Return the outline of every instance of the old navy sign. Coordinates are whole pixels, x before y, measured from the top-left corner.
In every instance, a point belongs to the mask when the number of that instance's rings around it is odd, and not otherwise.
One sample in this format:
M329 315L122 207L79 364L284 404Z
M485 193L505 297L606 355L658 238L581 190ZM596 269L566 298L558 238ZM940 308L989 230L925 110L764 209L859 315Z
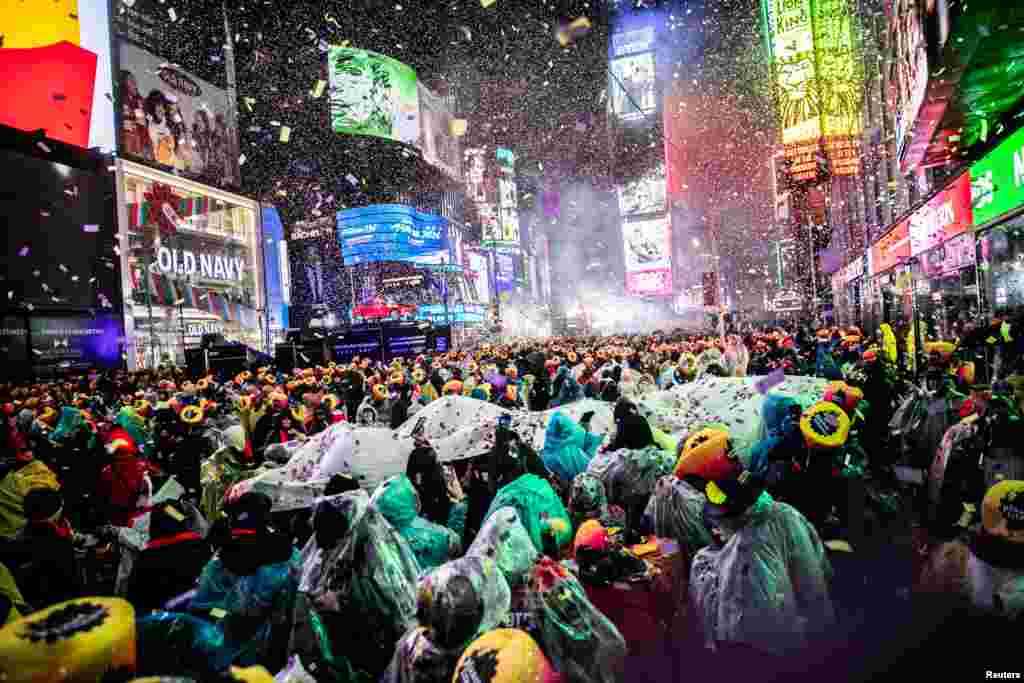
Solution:
M196 276L201 279L242 282L245 263L243 258L205 254L201 253L197 255L190 251L173 249L166 247L161 247L158 251L158 267L162 272L189 276Z

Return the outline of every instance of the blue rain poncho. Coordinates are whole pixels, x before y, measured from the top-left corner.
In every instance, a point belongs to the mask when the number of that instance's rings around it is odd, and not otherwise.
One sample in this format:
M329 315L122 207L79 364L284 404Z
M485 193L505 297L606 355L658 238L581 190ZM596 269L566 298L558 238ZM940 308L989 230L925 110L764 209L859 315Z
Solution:
M288 561L265 565L248 575L234 575L216 556L207 564L200 577L196 594L189 603L190 614L157 612L137 620L140 663L147 673L180 674L184 663L193 668L188 673L208 671L224 672L231 666L250 666L265 662L267 653L283 652L288 640L300 569L299 555L296 550ZM198 617L203 612L210 617Z
M815 634L823 634L834 622L834 612L829 593L831 566L817 532L808 520L793 507L773 500L768 493L763 494L747 512L728 522L729 529L723 531L727 539L722 547L710 546L699 551L691 564L690 603L699 622L706 646L714 651L718 643L748 646L765 653L785 654L805 651Z
M588 464L597 452L604 439L604 435L592 434L559 410L551 416L545 434L545 439L541 457L547 469L567 485L579 474L586 471Z
M553 408L566 405L575 401L583 399L583 391L579 384L568 367L562 365L559 369L554 382L559 385L559 390L557 394L549 404L551 408Z
M485 522L501 508L510 507L516 510L536 549L540 552L544 552L543 537L545 530L550 530L559 548L563 547L571 541L571 527L568 513L558 496L547 481L533 474L524 474L505 486L499 489L484 519Z
M461 553L460 539L452 530L429 521L419 515L420 506L419 497L412 483L405 474L389 477L378 488L370 501L407 542L415 555L421 571L430 571Z

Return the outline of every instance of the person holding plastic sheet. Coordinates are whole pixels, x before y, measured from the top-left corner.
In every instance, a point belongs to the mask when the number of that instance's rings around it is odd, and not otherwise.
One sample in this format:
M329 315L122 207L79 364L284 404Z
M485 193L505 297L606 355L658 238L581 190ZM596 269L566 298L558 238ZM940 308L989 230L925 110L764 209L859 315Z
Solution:
M461 551L461 540L456 533L444 526L433 523L420 516L420 501L416 490L406 475L395 475L381 483L371 498L371 502L383 515L388 522L405 538L416 557L421 571L429 571L458 555Z
M60 491L47 487L29 489L24 499L24 509L27 522L9 551L4 554L28 603L39 609L79 596L82 586L75 551L76 535L64 513L64 502Z
M381 679L382 683L430 683L450 680L458 660L473 639L497 627L509 613L510 589L501 572L497 570L493 559L469 556L445 564L435 569L421 581L418 590L417 626L406 633L398 643L388 668Z
M606 527L622 527L626 522L625 510L616 505L609 505L604 483L599 477L591 473L583 472L574 478L570 487L568 509L574 529L578 529L583 522L593 519L598 521Z
M539 636L538 621L528 601L528 584L534 562L540 555L515 509L508 507L498 510L488 519L467 552L465 556L493 559L511 588L511 603L509 615L505 619L504 626L523 629L535 637Z
M324 499L318 503L313 518L314 536L304 549L300 599L292 639L292 651L303 653L303 661L311 659L324 663L333 671L358 670L377 678L388 666L398 641L416 624L418 563L408 543L369 502L365 492L358 491Z
M559 410L550 417L545 434L544 446L541 456L547 469L558 478L563 488L568 488L576 476L586 471L588 463L596 454L604 439L604 435L595 435L589 430L590 422L594 415L592 410L582 416L578 424Z
M773 499L764 489L764 482L750 470L744 470L736 457L726 454L715 472L709 466L692 474L706 476L704 518L714 543L698 551L691 566L690 600L705 647L727 655L718 660L729 667L725 679L752 674L760 676L783 664L782 655L815 656L811 641L828 633L834 622L834 613L828 587L832 571L822 543L815 529L797 509Z
M414 431L416 445L409 456L406 467L406 475L415 487L421 506L421 514L426 520L448 528L457 533L460 539L464 537L467 507L462 490L452 467L440 465L436 452L421 435L422 419Z
M202 463L201 470L202 497L201 502L201 511L212 524L219 519L225 495L235 483L259 475L261 462L254 452L245 430L241 425L235 425L225 430L224 435L225 445L214 453L209 459Z
M615 438L606 450L593 458L588 465L587 473L599 478L604 484L609 502L621 506L626 512L626 543L639 543L639 533L644 509L658 479L671 472L675 461L674 453L669 454L656 444L651 428L645 419L637 413L634 404L623 401L616 406L616 417L617 429Z

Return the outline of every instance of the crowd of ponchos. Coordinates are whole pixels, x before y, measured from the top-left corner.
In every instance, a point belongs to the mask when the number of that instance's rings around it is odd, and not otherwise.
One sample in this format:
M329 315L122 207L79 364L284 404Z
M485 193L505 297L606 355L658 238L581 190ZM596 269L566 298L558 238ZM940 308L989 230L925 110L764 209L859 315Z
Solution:
M927 382L919 389L901 379L898 358L905 350L885 324L869 339L853 327L793 335L781 330L726 338L674 334L611 338L555 338L380 363L367 358L300 369L257 368L229 377L188 377L179 369L87 374L54 382L0 386L5 425L0 501L0 661L0 680L125 680L146 675L202 680L447 682L671 680L695 672L730 677L742 662L761 675L788 662L805 671L838 651L833 559L850 551L851 490L868 490L869 525L915 516L916 590L933 622L967 614L1009 623L1024 606L1024 468L1017 463L1023 385L1012 371L993 385L976 385L975 367L954 341L926 343ZM900 452L929 472L917 511L888 473ZM714 420L659 413L659 406L711 401L712 396L735 397ZM368 479L349 461L363 440L368 463L401 455L397 466ZM1011 334L1000 329L1002 368L1017 367ZM613 605L652 595L639 619ZM295 505L259 481L302 488ZM477 448L445 446L466 428ZM802 377L802 395L785 391ZM296 461L315 464L299 476Z

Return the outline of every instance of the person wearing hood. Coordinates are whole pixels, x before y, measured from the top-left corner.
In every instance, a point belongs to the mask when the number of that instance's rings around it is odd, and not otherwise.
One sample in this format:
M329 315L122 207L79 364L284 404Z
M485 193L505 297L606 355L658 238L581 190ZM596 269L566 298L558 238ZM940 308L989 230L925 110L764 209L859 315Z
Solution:
M233 425L224 431L225 445L219 449L207 460L202 464L200 477L202 488L201 509L205 517L212 523L219 519L225 494L235 484L259 473L261 464L254 453L245 431L241 425Z
M296 427L294 419L289 411L282 411L272 418L274 423L271 429L267 431L266 438L261 451L265 451L270 446L304 439L305 435L301 430Z
M422 516L429 521L452 530L461 538L464 532L466 515L466 503L462 500L463 494L453 471L441 464L438 460L436 452L425 440L418 440L408 459L406 467L406 475L416 490L420 501Z
M371 498L371 503L408 543L417 559L421 571L429 571L457 556L461 551L461 542L458 535L446 527L429 521L420 516L420 501L416 489L405 474L391 477L382 482Z
M540 555L515 509L507 507L496 510L489 518L467 551L466 556L493 559L511 589L511 599L510 612L503 625L514 628L520 628L534 636L538 636L536 616L528 603L528 583L533 565Z
M604 435L593 434L590 430L590 423L594 415L593 411L586 412L577 424L562 411L555 411L551 417L545 432L544 447L541 452L541 457L548 470L557 477L564 488L568 487L576 476L585 471L589 462L596 454L604 439Z
M417 625L403 636L396 646L391 662L381 679L382 683L431 683L450 680L460 657L473 639L490 631L500 624L509 612L510 590L503 576L496 568L493 559L472 556L452 561L437 568L424 578L418 589Z
M21 560L15 570L18 576L17 583L29 604L41 608L79 596L81 588L79 568L74 549L75 533L64 513L64 503L61 493L53 488L42 487L29 490L24 499L24 509L27 522L14 543Z
M42 462L34 458L33 453L27 450L14 452L7 451L2 465L3 476L0 480L0 539L11 539L17 536L27 524L27 519L24 504L27 495L32 489L45 488L59 491L60 485L54 472Z
M108 515L109 523L114 526L125 527L131 526L134 517L145 511L153 492L151 476L160 474L160 470L140 457L139 449L136 441L124 428L117 427L112 430L107 448L111 456L111 463L102 469L97 486L98 500L105 501L108 507Z
M697 552L692 564L690 580L690 600L706 649L729 654L723 661L738 668L725 678L767 671L782 663L781 656L811 653L812 638L825 636L835 621L829 588L832 569L817 531L799 511L784 503L775 501L765 489L763 480L743 467L737 457L726 453L717 472L699 467L712 461L704 460L686 473L706 480L703 516L713 543Z

